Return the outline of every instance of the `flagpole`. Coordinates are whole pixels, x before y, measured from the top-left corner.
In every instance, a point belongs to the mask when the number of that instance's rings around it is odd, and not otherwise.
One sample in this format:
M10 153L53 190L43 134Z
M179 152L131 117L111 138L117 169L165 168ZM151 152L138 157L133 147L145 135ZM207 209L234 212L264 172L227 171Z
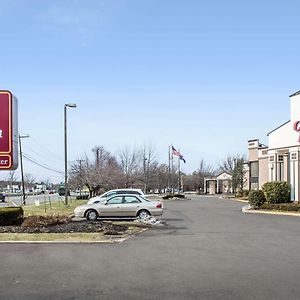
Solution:
M173 157L173 153L172 151L171 158L171 192L174 193L174 184L173 180L174 166Z

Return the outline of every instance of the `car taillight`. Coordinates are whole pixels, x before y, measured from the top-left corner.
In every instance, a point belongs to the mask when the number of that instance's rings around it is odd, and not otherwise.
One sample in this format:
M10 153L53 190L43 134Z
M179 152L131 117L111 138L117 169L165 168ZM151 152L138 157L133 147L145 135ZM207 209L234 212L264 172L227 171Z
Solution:
M156 208L162 208L162 204L160 203L158 204L157 204Z

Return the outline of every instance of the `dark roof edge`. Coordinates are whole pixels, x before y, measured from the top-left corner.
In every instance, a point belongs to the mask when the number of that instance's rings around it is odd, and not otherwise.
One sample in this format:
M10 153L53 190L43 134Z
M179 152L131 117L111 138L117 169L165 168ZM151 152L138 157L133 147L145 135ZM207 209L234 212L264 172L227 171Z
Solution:
M296 92L289 96L289 97L293 97L297 95L300 95L300 90Z
M291 121L289 119L288 121L282 124L268 133L267 136L268 136L272 133L285 125Z

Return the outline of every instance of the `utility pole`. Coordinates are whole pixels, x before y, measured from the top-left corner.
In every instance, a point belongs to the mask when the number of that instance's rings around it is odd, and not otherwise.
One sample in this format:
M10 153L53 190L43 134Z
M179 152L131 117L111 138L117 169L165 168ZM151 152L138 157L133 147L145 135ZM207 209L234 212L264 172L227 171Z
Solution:
M171 170L171 156L170 152L171 150L169 145L168 150L168 181L167 186L168 184L167 190L168 194L170 191L170 186Z
M178 193L180 192L181 188L181 178L180 163L180 157L178 157ZM178 152L180 153L180 151L178 148Z
M23 163L23 157L22 152L21 139L23 138L27 138L30 136L28 135L20 135L20 133L18 137L19 139L19 148L20 160L21 172L22 188L22 205L24 205L26 204L26 200L25 187L24 180Z
M64 105L64 140L65 164L65 174L64 178L65 182L65 205L68 205L68 190L69 192L68 185L68 171L67 152L67 107L74 108L76 108L76 104L72 103L70 103Z

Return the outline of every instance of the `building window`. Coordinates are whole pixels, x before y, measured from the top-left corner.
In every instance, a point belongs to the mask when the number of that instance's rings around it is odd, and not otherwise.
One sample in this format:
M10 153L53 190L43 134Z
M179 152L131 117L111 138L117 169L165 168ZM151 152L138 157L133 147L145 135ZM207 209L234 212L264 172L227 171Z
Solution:
M251 182L250 185L250 190L258 190L258 183Z
M291 160L297 160L297 154L298 153L295 152L291 153Z
M257 190L258 188L258 187L259 179L258 181L259 175L259 166L258 161L254 162L250 162L250 190Z
M270 162L274 162L274 156L270 156L269 159Z
M277 180L280 181L284 181L284 156L282 155L278 155L277 160Z
M259 176L258 167L258 162L251 162L250 165L250 176L253 177L257 177Z

